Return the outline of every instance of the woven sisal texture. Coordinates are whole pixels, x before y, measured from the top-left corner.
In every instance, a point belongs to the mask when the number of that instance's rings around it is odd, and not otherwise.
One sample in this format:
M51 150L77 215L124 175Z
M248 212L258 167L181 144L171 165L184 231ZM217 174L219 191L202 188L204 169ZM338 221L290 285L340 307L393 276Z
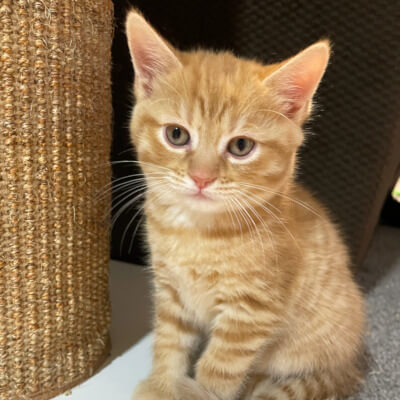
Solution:
M110 318L108 283L109 234L104 215L109 203L109 198L95 201L95 195L111 178L107 167L111 137L110 49L112 34L112 0L0 0L0 400L9 400L38 398L47 399L94 373L106 356Z

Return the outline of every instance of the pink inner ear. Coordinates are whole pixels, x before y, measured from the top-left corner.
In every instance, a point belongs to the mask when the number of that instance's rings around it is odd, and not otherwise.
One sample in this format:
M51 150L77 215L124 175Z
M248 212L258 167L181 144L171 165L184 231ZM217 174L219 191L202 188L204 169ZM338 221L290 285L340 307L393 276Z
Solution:
M148 48L144 47L147 45L140 47L136 50L135 55L136 79L140 79L141 84L147 95L150 95L152 91L152 82L157 71L161 67L157 61L152 54L150 49L151 43Z
M294 116L304 105L307 101L307 90L303 86L294 84L290 84L285 87L281 89L281 94L284 98L285 114L290 117Z
M321 78L321 69L308 66L304 66L300 65L298 69L289 78L286 82L282 82L282 86L281 93L284 97L286 99L285 104L287 108L287 113L289 117L293 116L307 104L311 99L316 89Z
M268 78L267 77L266 82L272 84L281 101L282 107L282 111L289 117L295 119L308 112L308 107L323 75L329 58L329 48L325 42L311 46L290 60Z
M159 75L164 74L173 68L182 66L176 56L164 41L150 25L141 16L133 12L128 15L126 26L129 47L135 70L135 77L147 96L152 92L154 79Z

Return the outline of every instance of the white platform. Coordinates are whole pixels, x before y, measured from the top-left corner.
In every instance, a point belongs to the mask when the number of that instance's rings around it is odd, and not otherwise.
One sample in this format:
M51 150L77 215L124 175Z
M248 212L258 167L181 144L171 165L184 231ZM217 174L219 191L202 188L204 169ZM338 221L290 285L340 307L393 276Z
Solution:
M150 306L147 274L140 267L115 261L111 261L110 272L111 299L113 311L111 334L112 344L112 354L106 366L101 371L81 385L66 394L56 397L57 400L130 400L133 390L137 383L149 373L151 365L151 335L145 335L149 332L151 310Z

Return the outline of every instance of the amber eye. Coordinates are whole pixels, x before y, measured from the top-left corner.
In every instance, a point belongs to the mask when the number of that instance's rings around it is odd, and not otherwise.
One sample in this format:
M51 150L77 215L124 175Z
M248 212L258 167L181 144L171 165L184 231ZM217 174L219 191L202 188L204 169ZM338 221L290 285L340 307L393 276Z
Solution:
M177 146L183 146L188 144L190 140L190 136L187 130L181 127L170 125L172 126L167 126L165 132L166 132L166 136L169 142L174 145Z
M247 138L239 137L240 138L235 138L230 141L228 145L228 151L233 155L239 157L243 157L249 154L254 147L255 143L253 140Z

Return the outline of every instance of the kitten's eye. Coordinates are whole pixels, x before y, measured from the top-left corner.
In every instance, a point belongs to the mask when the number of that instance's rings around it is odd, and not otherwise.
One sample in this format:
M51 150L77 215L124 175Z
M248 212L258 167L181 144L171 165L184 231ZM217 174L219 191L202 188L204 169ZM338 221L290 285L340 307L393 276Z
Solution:
M183 146L188 144L190 140L190 136L187 130L181 127L172 125L166 127L166 136L169 142L174 145L177 146Z
M243 157L249 154L254 147L255 143L253 140L246 138L238 137L240 138L235 138L230 141L228 145L228 151L235 156L239 157Z

